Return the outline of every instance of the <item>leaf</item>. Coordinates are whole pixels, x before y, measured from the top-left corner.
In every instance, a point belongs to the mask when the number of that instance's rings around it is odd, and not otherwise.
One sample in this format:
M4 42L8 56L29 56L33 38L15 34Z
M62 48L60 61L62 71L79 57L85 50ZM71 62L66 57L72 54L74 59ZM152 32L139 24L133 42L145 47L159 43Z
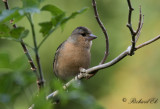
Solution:
M24 38L29 34L29 30L24 30L21 34L19 39L23 39Z
M0 27L0 37L8 37L9 35L10 28L6 25L5 24L1 24Z
M41 27L40 31L43 35L44 36L51 30L52 26L53 25L51 21L50 22L46 22L40 23L39 24Z
M18 39L21 35L22 33L23 30L24 32L24 27L19 27L15 28L10 31L11 37Z
M29 31L30 30L25 30L25 28L23 27L19 27L11 29L5 24L0 24L0 38L5 39L12 40L16 40L17 41L21 39L26 37L28 35Z
M59 8L54 5L49 5L51 4L47 5L44 6L44 8L43 6L41 10L44 11L48 11L54 16L60 15L61 14L65 12L63 11Z
M12 19L20 16L19 11L18 13L19 8L14 8L10 10L6 10L2 11L2 13L0 15L0 23L8 21Z
M51 20L53 24L53 26L56 26L61 23L61 20L62 22L65 17L65 13L63 13L59 15L52 18Z
M25 30L25 28L23 27L19 27L12 29L10 32L12 38L19 39L23 38L27 36L29 32L29 30Z
M14 21L13 23L17 22L23 18L26 14L31 13L39 13L40 11L40 9L35 7L27 7L25 8L16 8L8 10L4 10L0 15L0 23L3 23L11 20L15 20Z

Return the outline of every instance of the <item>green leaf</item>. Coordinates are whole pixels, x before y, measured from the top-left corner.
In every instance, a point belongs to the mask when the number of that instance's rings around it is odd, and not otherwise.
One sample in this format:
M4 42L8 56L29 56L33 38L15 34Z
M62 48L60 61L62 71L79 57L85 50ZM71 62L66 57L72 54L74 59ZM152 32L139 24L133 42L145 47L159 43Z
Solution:
M25 30L25 28L23 27L19 27L11 29L6 25L4 24L0 24L0 38L5 39L12 40L16 40L17 41L21 39L26 37L28 35L29 31L30 30Z
M61 20L62 22L65 17L65 13L63 13L61 14L56 16L51 19L53 26L56 26L61 23Z
M25 28L23 27L19 27L15 28L10 31L11 37L16 38L14 39L19 39L24 38L28 35L29 31L30 30L25 30Z
M25 30L24 27L18 27L16 28L15 28L10 31L11 37L18 39L21 35L24 30Z
M3 24L0 24L0 37L8 37L10 34L9 35L10 29L7 25Z
M12 19L20 16L19 11L18 13L19 8L14 8L14 9L1 11L3 12L0 14L0 23L8 21Z
M24 38L29 34L29 30L24 30L21 34L19 39L23 39Z
M51 21L50 22L46 22L40 23L39 24L41 27L40 31L43 35L44 37L47 33L48 35L48 33L51 29L53 25Z
M14 23L17 22L23 18L26 14L31 13L39 13L40 11L40 9L35 7L28 7L24 8L16 8L8 10L4 10L0 15L0 23L2 23L12 20L14 20Z
M54 5L49 5L51 4L47 5L44 6L44 8L43 6L41 10L44 11L48 11L54 16L60 15L61 14L65 12L63 11L59 8Z

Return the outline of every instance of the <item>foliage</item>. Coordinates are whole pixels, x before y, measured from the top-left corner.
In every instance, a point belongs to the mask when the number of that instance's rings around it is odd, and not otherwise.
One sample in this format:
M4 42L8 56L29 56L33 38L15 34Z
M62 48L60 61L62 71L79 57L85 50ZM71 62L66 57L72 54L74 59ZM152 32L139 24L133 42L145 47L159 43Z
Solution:
M27 65L26 60L27 59L23 56L20 57L13 61L11 61L10 56L8 54L4 53L0 53L0 82L0 106L4 106L4 109L9 105L10 106L12 106L15 102L18 97L22 94L24 93L24 89L26 88L35 81L35 77L32 72L28 71L25 66Z

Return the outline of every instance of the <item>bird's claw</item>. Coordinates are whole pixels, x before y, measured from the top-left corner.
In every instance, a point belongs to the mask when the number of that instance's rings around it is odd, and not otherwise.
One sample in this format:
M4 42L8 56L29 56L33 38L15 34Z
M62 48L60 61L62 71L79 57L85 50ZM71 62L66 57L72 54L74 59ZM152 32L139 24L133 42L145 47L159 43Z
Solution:
M79 69L81 74L82 73L86 73L86 69L85 69L81 67Z
M80 72L81 74L82 72L83 77L87 78L85 79L90 79L93 75L94 77L94 74L90 74L86 73L86 69L85 69L81 67L79 68Z

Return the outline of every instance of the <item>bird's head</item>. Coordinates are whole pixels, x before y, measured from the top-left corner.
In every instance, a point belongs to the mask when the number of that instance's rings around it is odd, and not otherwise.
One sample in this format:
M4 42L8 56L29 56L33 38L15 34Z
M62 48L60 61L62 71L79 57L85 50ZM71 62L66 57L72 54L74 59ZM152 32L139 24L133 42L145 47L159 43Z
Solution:
M81 27L78 27L74 30L69 38L69 40L73 42L73 43L80 44L81 44L87 47L88 44L91 44L92 40L96 39L97 37L91 33L91 32L88 28L80 26Z

